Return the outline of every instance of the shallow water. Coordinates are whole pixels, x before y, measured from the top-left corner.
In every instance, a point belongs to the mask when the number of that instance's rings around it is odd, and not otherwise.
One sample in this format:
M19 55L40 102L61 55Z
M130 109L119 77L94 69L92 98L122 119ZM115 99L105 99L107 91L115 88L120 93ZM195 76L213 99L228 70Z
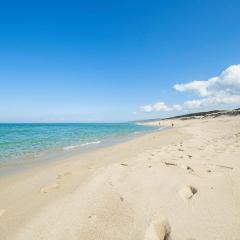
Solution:
M65 124L58 123L54 124L50 123L40 124L32 123L34 124L0 124L0 164L5 165L22 162L31 161L37 161L42 158L54 153L58 153L69 152L83 149L87 147L95 145L95 146L109 142L121 140L125 137L155 130L156 127L145 126L132 123L123 123L119 124L115 123L63 123Z

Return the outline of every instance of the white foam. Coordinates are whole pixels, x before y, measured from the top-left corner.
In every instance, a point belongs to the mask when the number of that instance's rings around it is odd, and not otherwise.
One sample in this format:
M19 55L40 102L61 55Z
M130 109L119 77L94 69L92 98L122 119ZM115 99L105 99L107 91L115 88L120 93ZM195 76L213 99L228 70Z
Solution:
M71 145L73 146L68 146L63 148L63 150L69 150L79 147L79 145Z
M81 146L85 146L94 144L98 144L102 142L100 141L94 141L96 142L92 142L81 144Z
M90 145L97 144L101 143L101 141L96 141L92 142L89 142L77 145L71 145L63 148L63 150L68 150L66 151L81 147Z

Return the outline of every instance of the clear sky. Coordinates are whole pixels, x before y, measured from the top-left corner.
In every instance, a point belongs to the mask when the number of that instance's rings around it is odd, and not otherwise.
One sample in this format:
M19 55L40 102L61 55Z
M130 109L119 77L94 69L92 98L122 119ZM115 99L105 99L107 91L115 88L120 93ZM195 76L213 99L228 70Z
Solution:
M119 121L166 116L204 109L235 107L240 106L240 31L240 0L215 0L129 1L46 1L1 1L0 14L0 122L32 122Z

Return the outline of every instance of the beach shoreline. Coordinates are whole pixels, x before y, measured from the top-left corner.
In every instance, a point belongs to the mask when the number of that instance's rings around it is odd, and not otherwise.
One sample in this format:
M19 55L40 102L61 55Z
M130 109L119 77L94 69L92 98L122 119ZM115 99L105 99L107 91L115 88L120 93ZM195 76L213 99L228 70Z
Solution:
M154 126L154 128L148 129L141 131L132 133L122 136L118 136L114 138L113 137L109 137L103 140L87 143L81 144L74 146L68 146L58 151L54 150L49 150L47 154L42 154L41 158L33 156L26 159L23 157L24 160L12 160L0 162L0 178L6 176L10 174L16 174L19 172L23 172L30 170L35 167L39 167L60 161L64 160L69 158L82 156L82 155L93 152L97 150L106 148L123 143L125 143L134 139L156 131L161 131L165 129L164 127L158 127ZM140 124L143 125L145 124Z
M55 239L82 239L86 240L101 239L157 239L155 233L156 228L165 229L160 233L170 235L172 239L236 239L240 234L240 188L238 183L240 179L240 164L238 160L240 151L240 118L224 116L212 119L205 119L161 121L161 125L170 126L173 122L175 127L142 135L122 143L97 149L80 155L76 155L29 169L0 179L0 239L6 240ZM159 125L159 121L146 124L154 124Z

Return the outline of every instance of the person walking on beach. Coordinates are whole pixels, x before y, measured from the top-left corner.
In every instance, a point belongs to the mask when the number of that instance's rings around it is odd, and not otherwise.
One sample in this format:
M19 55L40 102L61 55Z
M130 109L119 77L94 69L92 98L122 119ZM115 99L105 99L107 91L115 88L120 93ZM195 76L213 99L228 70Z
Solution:
M173 122L172 124L171 124L173 128L174 126Z

